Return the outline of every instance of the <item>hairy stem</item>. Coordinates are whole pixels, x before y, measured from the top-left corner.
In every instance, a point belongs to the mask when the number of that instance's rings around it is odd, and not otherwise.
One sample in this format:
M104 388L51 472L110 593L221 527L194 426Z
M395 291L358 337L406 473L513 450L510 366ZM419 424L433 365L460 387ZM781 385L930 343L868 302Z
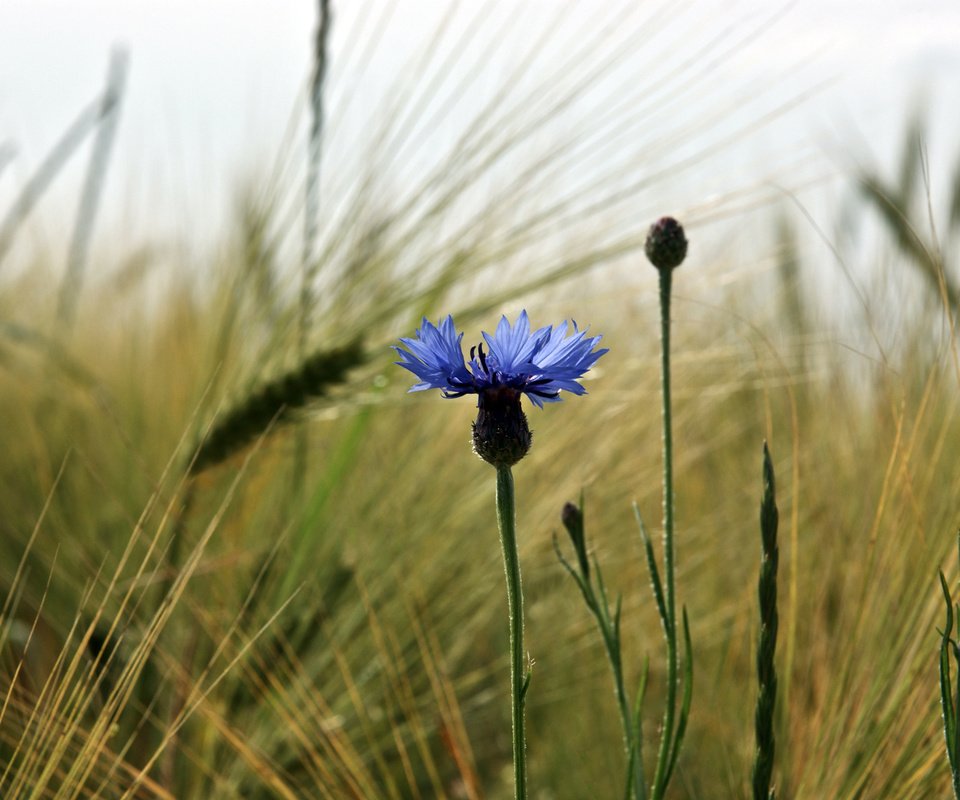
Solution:
M601 630L613 675L618 705L620 711L624 735L624 742L628 768L627 780L635 800L645 800L646 796L643 773L642 756L642 744L639 730L634 729L631 708L625 691L619 635L609 630L609 623L605 628L601 620Z
M664 628L667 650L667 693L656 770L654 776L652 797L656 800L663 797L669 780L671 755L676 714L678 679L678 659L676 625L673 470L672 459L672 427L670 377L670 301L672 278L672 269L659 269L661 324L661 370L663 477L663 529L666 617L664 621Z
M498 466L497 471L497 489L496 494L499 530L506 578L510 636L510 663L515 800L526 800L527 788L524 712L524 700L528 679L523 642L523 616L521 578L515 528L515 508L514 485L511 469L507 466Z

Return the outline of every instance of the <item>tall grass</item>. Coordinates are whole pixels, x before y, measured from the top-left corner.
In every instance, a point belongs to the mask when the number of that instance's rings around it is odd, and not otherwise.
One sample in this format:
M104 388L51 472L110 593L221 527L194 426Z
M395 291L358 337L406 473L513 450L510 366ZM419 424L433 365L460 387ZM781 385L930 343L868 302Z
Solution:
M170 277L136 283L121 260L80 299L70 340L53 337L58 266L35 259L0 289L0 410L4 423L0 516L0 792L5 797L507 797L511 787L509 728L498 694L508 668L489 467L463 459L472 408L440 401L409 403L387 345L423 313L453 310L469 326L523 302L548 316L600 319L610 353L588 384L592 402L532 417L539 444L516 476L530 652L536 655L537 689L527 700L530 783L536 798L617 797L622 790L622 750L606 663L550 545L564 500L588 489L594 546L610 584L624 587L624 671L631 686L660 634L629 504L635 499L651 520L659 503L655 277L640 254L646 224L687 169L716 156L725 139L696 122L649 121L658 102L708 95L700 65L669 59L669 39L682 33L661 9L616 30L612 11L555 69L534 69L547 35L521 52L514 81L487 99L450 150L418 150L428 125L454 110L503 17L492 17L452 47L442 30L412 66L423 79L399 84L366 149L332 130L325 151L342 166L325 187L309 353L342 352L362 340L362 352L308 403L269 393L305 367L299 345L299 271L287 269L299 206L295 161L281 158L274 175L241 198L232 240ZM952 547L960 473L954 454L960 444L949 303L939 305L940 347L928 344L929 319L905 320L904 347L865 367L869 381L850 379L848 340L862 337L862 321L827 337L809 327L819 309L773 258L730 264L721 250L701 247L684 264L685 293L674 298L674 434L677 514L684 556L678 575L697 645L698 696L670 796L747 798L753 750L756 552L756 452L764 437L777 457L782 599L775 785L781 798L932 797L948 792L935 686L941 601L934 577ZM621 77L626 52L650 40L663 83L637 81L609 108L590 89L603 76ZM691 242L744 200L732 186L729 200L707 207L686 201ZM236 411L262 396L271 400L234 446L210 450ZM299 414L310 448L303 494L294 479L297 432L283 423ZM661 665L651 658L648 690L655 708L666 684ZM734 42L716 39L702 50L722 66ZM352 103L343 90L331 94L330 123ZM780 262L805 263L784 237ZM914 269L893 252L877 269ZM654 720L641 733L655 742Z

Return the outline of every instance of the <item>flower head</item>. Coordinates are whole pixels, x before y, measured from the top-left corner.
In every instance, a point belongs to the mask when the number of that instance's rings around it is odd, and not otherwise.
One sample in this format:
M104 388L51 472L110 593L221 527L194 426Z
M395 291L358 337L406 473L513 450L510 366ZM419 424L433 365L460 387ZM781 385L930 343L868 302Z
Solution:
M589 337L573 323L573 331L568 337L568 323L544 327L532 332L525 309L514 324L502 317L494 334L482 333L488 352L483 343L471 348L469 363L465 362L461 345L463 334L456 331L452 317L448 316L436 326L424 318L414 338L400 338L406 349L394 347L401 359L397 364L413 372L420 380L409 391L438 388L446 399L468 394L477 394L480 408L494 395L507 393L524 394L537 406L561 400L561 389L581 396L587 391L577 381L607 350L593 350L602 337Z
M537 406L561 400L561 390L581 395L587 392L577 380L608 350L593 350L602 337L589 337L574 324L570 336L566 322L532 331L525 309L513 325L503 316L494 334L482 333L484 343L471 348L469 363L464 359L461 343L464 334L457 333L452 317L448 316L436 326L424 318L414 338L400 338L403 347L394 347L401 359L397 364L414 373L420 380L409 391L439 389L445 398L455 398L470 394L478 395L478 416L473 428L474 450L487 462L499 467L513 465L525 455L531 444L532 436L519 401L523 393Z

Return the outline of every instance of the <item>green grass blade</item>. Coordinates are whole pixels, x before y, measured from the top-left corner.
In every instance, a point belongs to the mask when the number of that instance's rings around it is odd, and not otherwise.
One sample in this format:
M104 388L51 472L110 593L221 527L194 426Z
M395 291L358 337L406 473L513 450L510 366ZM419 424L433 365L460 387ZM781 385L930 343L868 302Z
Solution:
M956 738L956 710L952 696L949 654L950 636L953 627L954 617L953 606L946 580L941 570L939 574L942 589L946 603L946 621L941 637L939 664L939 674L941 701L946 749L952 772L956 770L955 758Z

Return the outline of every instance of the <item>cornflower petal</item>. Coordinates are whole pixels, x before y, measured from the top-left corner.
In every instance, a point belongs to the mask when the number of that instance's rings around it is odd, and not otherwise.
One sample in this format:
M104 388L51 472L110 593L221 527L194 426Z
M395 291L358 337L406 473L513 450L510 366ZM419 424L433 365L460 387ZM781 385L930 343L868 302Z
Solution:
M501 318L494 336L486 333L482 334L490 350L494 367L498 372L515 374L529 371L529 365L532 358L549 334L550 327L542 328L531 334L529 320L525 309L512 327L505 315Z
M401 338L400 341L409 351L394 347L401 359L396 364L414 373L421 380L410 388L411 392L435 388L445 391L461 391L462 384L473 384L473 377L465 366L461 344L463 334L458 334L450 315L436 327L425 316L415 338Z

